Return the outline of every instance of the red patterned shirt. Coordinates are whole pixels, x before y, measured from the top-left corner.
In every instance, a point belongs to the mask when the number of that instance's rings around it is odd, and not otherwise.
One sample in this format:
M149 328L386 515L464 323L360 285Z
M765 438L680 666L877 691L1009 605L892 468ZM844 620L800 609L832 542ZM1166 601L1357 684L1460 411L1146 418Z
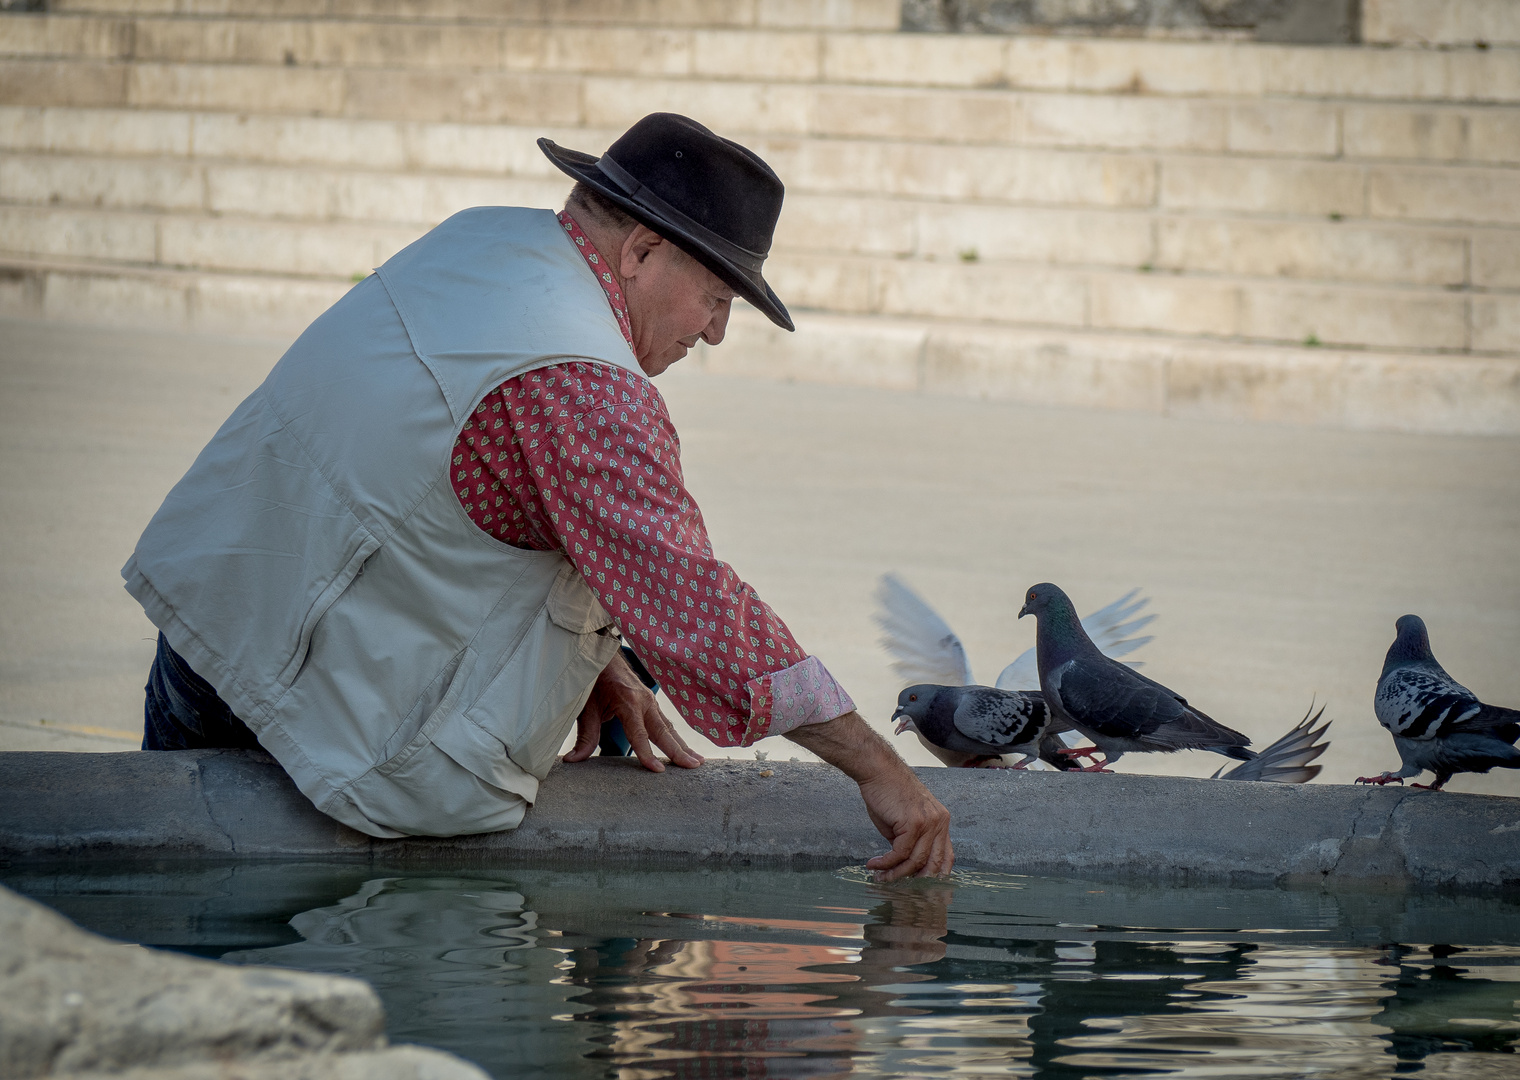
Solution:
M855 705L818 660L803 653L783 622L728 565L715 557L699 509L685 488L679 459L680 443L662 396L643 373L588 360L551 365L508 380L485 396L459 433L453 461L456 494L475 525L507 544L528 549L562 551L573 563L690 726L719 745L741 745L850 712ZM558 218L598 278L632 350L631 326L617 281L572 217L563 213Z

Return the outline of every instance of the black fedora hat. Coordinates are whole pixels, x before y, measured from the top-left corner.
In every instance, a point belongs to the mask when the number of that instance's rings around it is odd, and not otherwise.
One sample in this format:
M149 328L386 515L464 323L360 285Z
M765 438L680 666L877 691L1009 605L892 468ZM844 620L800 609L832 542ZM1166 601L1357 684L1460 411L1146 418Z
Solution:
M609 147L601 158L559 146L544 137L537 145L560 170L582 182L697 259L782 328L795 329L786 308L762 277L761 268L769 249L785 192L782 182L760 157L738 143L722 138L694 120L673 113L655 113L642 118Z

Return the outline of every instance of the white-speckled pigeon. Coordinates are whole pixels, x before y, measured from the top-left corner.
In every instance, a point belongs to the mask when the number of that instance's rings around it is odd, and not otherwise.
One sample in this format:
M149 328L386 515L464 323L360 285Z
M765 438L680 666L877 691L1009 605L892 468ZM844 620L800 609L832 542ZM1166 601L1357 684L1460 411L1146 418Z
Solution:
M905 684L972 685L976 683L963 643L947 622L902 579L891 573L883 575L875 594L879 610L873 616L883 632L881 644L894 659L892 667ZM1106 655L1116 658L1127 655L1152 640L1151 636L1134 636L1156 617L1152 614L1131 618L1150 602L1148 598L1136 598L1137 588L1082 620L1086 632ZM1040 685L1034 649L1027 650L1002 670L995 683L996 689L1033 691ZM1074 746L1081 738L1066 724L1049 724L1046 731L1044 760L1055 768L1072 768L1054 753L1063 746ZM935 744L914 728L920 742L943 763L951 767L984 764L988 756L955 751Z
M893 718L897 723L896 734L911 729L929 744L966 757L965 765L975 765L986 759L1017 753L1023 760L1016 767L1022 767L1040 756L1040 744L1051 715L1040 692L1012 691L973 685L950 686L931 684L916 684L901 691Z
M1433 656L1426 626L1417 615L1404 615L1396 621L1396 638L1387 653L1373 703L1378 721L1391 733L1403 765L1399 771L1358 778L1356 783L1385 784L1431 771L1437 777L1429 790L1440 790L1455 772L1487 772L1493 767L1520 768L1520 750L1513 745L1520 736L1520 711L1481 703L1473 693L1450 677Z
M1307 783L1320 773L1324 766L1311 763L1329 747L1329 741L1318 742L1331 725L1330 720L1315 728L1325 710L1323 706L1315 713L1312 704L1304 718L1280 738L1259 752L1257 757L1225 771L1223 766L1211 777L1217 779L1287 783Z
M1100 772L1127 752L1172 752L1183 749L1205 749L1244 761L1253 760L1257 754L1246 748L1251 740L1193 708L1181 696L1123 664L1104 656L1084 631L1066 594L1053 584L1042 583L1030 588L1018 617L1033 613L1037 619L1036 650L1041 689L1054 720L1068 722L1104 751L1105 761L1087 768Z

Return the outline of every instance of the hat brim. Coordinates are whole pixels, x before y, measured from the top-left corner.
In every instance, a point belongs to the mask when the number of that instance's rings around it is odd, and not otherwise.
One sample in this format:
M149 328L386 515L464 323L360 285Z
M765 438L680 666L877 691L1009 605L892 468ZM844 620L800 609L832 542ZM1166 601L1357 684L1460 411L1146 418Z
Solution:
M788 331L794 331L795 327L787 310L760 273L749 271L730 262L701 239L684 228L631 198L614 184L597 166L598 157L559 146L547 138L540 138L536 142L548 159L563 172L586 185L621 208L636 220L658 233L694 257L777 325Z

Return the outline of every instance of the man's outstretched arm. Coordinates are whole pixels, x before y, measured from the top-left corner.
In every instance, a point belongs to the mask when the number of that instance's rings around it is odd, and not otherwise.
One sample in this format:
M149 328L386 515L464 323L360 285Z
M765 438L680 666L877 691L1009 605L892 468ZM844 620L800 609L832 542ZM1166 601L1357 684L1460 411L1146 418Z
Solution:
M878 872L884 882L911 876L946 876L954 866L954 851L949 835L950 813L930 792L906 763L854 710L824 723L808 724L787 732L785 737L804 747L857 781L869 815L878 830L892 845L892 851L867 861L867 868Z

